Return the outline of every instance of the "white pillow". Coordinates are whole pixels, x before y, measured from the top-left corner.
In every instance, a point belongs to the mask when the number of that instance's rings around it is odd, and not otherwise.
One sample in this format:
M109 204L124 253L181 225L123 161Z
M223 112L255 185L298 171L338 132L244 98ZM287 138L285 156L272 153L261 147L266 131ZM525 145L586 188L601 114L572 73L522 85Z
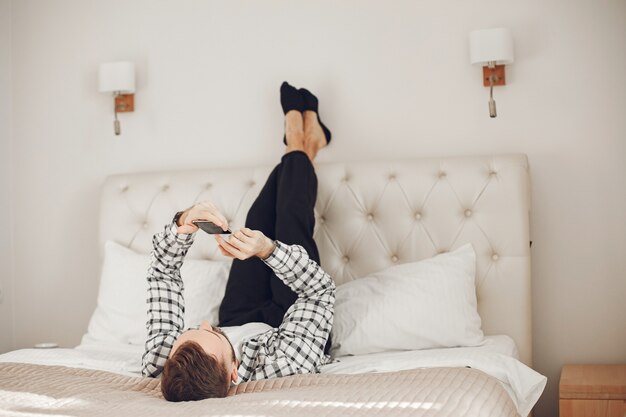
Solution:
M332 355L337 356L364 354L394 350L405 350L478 345L484 341L475 292L475 269L476 255L469 243L456 250L417 262L398 265L339 286L336 292L335 317L332 332Z
M96 308L89 323L87 334L91 340L106 342L120 342L125 344L144 345L147 335L146 323L147 319L147 274L150 258L149 254L140 254L112 241L106 241L105 246L105 253ZM185 310L184 318L186 327L197 325L204 319L215 325L218 321L218 310L224 294L230 267L230 262L186 259L181 269L181 274L184 284Z

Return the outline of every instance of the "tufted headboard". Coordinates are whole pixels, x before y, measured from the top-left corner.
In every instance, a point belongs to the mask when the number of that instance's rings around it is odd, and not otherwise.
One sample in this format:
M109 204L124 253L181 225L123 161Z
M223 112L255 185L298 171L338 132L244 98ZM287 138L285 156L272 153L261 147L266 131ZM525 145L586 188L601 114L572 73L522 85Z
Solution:
M516 341L522 362L531 365L531 306L529 224L530 190L527 157L521 154L510 155L393 160L370 162L328 163L316 165L318 180L317 222L315 235L324 268L340 284L395 264L423 259L471 242L477 254L477 297L485 334L508 334ZM106 240L113 240L145 254L151 250L151 237L173 218L174 213L198 201L209 200L218 206L235 228L242 226L248 209L257 195L272 166L126 174L107 177L102 194L99 237L102 248ZM196 258L225 259L217 250L214 240L200 232L188 256Z

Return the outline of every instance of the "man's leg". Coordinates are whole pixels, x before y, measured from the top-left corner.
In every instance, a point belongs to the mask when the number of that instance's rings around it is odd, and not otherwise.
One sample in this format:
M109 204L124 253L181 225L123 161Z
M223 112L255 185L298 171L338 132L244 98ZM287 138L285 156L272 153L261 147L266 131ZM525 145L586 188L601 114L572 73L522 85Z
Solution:
M283 306L275 304L271 289L271 279L278 280L270 269L259 258L253 258L243 261L235 259L232 265L225 293L220 309L219 316L220 326L239 325L251 322L264 322L274 327L279 326L286 310ZM263 232L267 236L272 239L276 239L277 195L278 179L281 175L282 167L282 162L272 171L259 195L249 210L246 220L246 227ZM302 113L295 111L290 111L285 118L285 127L287 142L287 155L295 151L304 151L304 127ZM292 291L286 286L287 291Z
M287 244L297 244L303 246L313 261L320 262L319 252L313 237L313 233L315 224L314 211L317 193L317 178L313 166L306 153L302 152L292 152L283 156L277 181L276 218L276 239ZM274 275L271 281L272 297L275 303L282 307L285 313L297 298L295 292Z
M311 162L319 150L326 145L326 140L315 113L307 110L303 115L298 112L289 112L286 116L286 124L287 152L283 157L280 164L274 169L259 196L249 211L245 227L262 231L268 237L279 240L287 244L298 244L304 247L312 259L319 263L319 253L313 237L314 224L314 209L317 193L317 178ZM296 294L285 284L259 259L255 258L244 261L234 260L225 294L220 310L220 326L244 324L250 322L264 322L276 328L282 323L284 314L297 298Z
M319 252L313 237L315 223L314 210L317 194L317 179L312 162L320 149L326 146L327 142L315 111L305 111L304 113L290 112L286 114L286 124L287 152L281 160L276 180L275 221L275 235L271 237L287 244L297 244L303 246L313 260L320 264ZM279 326L286 311L295 302L297 295L285 284L273 274L270 280L273 306L277 305L282 309L280 316L274 313L271 325L275 327Z
M267 322L264 316L269 313L273 316L280 313L280 309L272 306L267 302L272 300L271 285L271 277L275 274L259 259L255 257L245 260L234 259L231 268L224 297L220 306L219 316L220 326L228 326L239 325L251 322ZM251 229L259 230L272 239L275 239L276 197L277 178L280 168L279 164L270 174L264 186L247 214L245 226ZM277 310L273 314L272 310Z
M327 145L327 140L321 127L316 113L312 111L305 111L303 116L305 139L305 146L303 152L293 152L283 157L277 183L276 222L276 239L289 244L298 244L304 247L312 260L320 263L319 251L313 237L315 223L314 210L317 194L317 178L312 163L320 149ZM275 304L279 305L285 312L295 301L297 297L294 292L274 275L271 280L272 296ZM329 336L325 348L325 353L329 352L332 343Z
M304 152L295 151L284 155L281 162L274 170L249 212L246 221L246 227L262 231L267 236L287 244L298 244L306 249L312 259L319 263L319 252L313 239L314 219L313 211L317 192L317 179L312 164ZM278 327L282 321L284 314L298 296L272 272L270 268L257 258L251 258L243 261L235 259L232 265L225 295L220 308L220 326L244 324L250 322L264 322L273 327Z
M288 153L284 155L280 165L281 169L277 178L276 223L276 234L275 238L289 244L298 244L304 247L311 258L319 264L320 260L317 246L313 238L313 233L315 224L314 211L317 195L317 178L312 163L320 149L327 145L327 140L318 119L317 114L313 111L305 111L302 116L303 126L303 147L296 149L302 151Z

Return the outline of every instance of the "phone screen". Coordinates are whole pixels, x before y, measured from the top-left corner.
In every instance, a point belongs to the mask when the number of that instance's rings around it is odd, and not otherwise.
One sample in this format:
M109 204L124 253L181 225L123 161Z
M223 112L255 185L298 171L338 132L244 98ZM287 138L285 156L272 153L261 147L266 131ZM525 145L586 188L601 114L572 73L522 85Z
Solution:
M214 223L209 221L197 220L196 221L192 221L192 223L200 228L200 229L209 234L228 234L232 233L230 229L229 229L225 231Z

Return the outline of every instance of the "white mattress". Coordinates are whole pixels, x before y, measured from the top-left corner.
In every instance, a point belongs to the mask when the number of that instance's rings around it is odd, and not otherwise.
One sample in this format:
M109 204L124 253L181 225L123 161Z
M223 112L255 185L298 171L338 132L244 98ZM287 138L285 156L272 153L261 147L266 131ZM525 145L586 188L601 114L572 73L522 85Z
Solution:
M436 367L462 367L467 366L478 369L498 379L511 396L521 416L526 416L538 399L546 383L546 378L518 361L515 343L509 336L487 336L484 345L468 348L453 348L380 353L365 355L338 357L334 362L322 367L321 373L345 374L371 372L388 372L415 368ZM141 376L141 358L144 346L95 343L85 336L80 346L72 349L59 348L51 349L25 349L9 352L0 356L0 362L15 362L48 365L54 365L101 370L131 376Z

